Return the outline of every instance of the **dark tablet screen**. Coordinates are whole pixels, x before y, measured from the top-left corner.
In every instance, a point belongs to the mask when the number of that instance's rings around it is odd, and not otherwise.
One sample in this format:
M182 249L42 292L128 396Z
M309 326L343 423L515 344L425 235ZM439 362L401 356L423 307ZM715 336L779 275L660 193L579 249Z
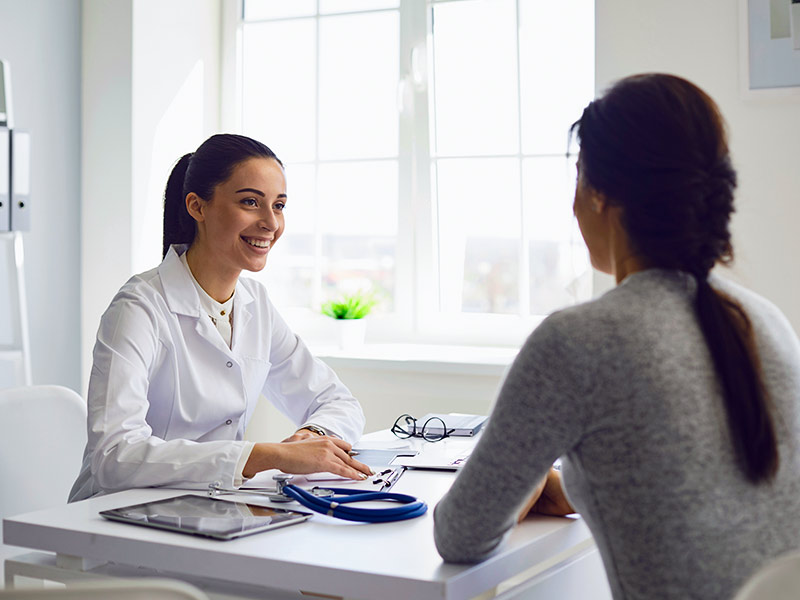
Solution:
M312 514L239 502L215 499L188 494L163 500L144 503L100 512L101 516L112 520L220 539L228 539L301 522L309 518Z

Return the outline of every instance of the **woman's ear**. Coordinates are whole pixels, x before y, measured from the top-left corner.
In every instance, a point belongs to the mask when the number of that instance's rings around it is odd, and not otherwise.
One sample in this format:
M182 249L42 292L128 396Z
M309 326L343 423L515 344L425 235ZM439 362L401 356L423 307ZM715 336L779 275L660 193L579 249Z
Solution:
M198 222L204 222L204 217L203 210L204 206L204 202L195 192L191 192L185 197L185 202L187 211L194 220Z

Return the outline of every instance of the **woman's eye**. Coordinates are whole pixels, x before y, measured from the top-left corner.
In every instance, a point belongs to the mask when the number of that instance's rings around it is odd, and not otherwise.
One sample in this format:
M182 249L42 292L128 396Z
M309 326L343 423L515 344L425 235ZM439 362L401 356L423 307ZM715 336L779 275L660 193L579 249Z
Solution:
M285 203L279 202L274 205L275 210L281 212L283 211L285 207Z
M242 200L242 203L248 206L258 206L258 201L254 198L247 198Z

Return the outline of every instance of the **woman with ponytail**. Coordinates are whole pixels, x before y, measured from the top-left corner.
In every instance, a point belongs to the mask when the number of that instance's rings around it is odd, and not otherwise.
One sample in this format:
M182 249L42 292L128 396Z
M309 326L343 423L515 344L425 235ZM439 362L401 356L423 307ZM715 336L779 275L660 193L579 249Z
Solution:
M710 272L715 264L733 260L729 228L737 177L730 160L723 120L713 100L692 83L671 75L647 74L624 78L586 108L574 128L581 145L574 210L594 267L615 277L618 286L596 300L552 314L530 336L509 372L483 436L452 489L435 510L435 538L445 560L474 563L494 552L515 522L533 513L563 515L578 511L589 525L601 554L614 598L730 598L751 572L776 555L800 547L800 410L800 343L784 316L767 300ZM559 472L549 468L561 456L566 495Z
M366 478L371 469L350 456L351 446L362 434L364 419L360 405L329 368L313 356L275 310L263 286L239 273L264 269L269 252L283 234L287 184L282 163L266 145L240 135L215 135L178 161L169 177L164 198L163 262L156 268L133 277L122 287L103 316L98 331L88 395L88 439L82 469L70 495L70 501L128 488L155 486L207 488L212 481L233 488L262 470L275 469L290 473L330 472L356 479ZM297 432L281 443L255 443L243 441L244 430L262 393L297 425Z

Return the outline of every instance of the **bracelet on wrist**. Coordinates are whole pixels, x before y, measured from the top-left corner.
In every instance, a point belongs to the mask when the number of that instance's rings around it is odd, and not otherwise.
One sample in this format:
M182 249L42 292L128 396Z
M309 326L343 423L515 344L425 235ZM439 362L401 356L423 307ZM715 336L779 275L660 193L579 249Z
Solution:
M326 436L327 434L324 429L315 425L311 424L310 425L306 425L300 428L298 431L305 429L317 434L321 436Z

